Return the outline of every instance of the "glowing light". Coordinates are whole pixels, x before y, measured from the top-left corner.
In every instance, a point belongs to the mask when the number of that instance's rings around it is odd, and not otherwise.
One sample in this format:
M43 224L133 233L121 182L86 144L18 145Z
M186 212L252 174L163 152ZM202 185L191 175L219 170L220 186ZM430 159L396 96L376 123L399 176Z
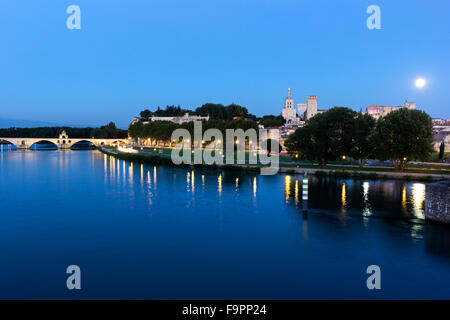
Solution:
M218 179L218 190L219 196L221 195L222 191L222 174L219 174Z
M343 183L341 192L341 196L342 210L345 214L346 211L347 202L346 199L346 185L347 184Z
M369 191L370 185L367 181L363 183L363 201L364 203L363 216L369 216L372 214L370 205L369 200Z
M288 202L290 195L291 176L287 175L285 178L285 194L286 202Z
M425 184L419 183L414 183L412 187L412 197L413 207L414 213L417 218L424 219L424 215L423 204L425 200Z
M130 148L118 146L118 150L122 152L131 153L138 153L138 150L137 150Z
M401 200L403 214L406 215L407 213L407 193L406 186L403 186L402 195L402 202Z
M426 80L422 78L417 78L415 81L415 85L417 88L421 88L425 87L426 83Z

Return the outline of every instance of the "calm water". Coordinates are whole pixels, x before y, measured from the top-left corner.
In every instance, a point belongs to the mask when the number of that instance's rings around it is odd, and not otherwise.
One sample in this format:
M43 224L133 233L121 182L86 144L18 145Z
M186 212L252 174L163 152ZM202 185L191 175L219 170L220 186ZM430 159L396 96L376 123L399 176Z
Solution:
M149 166L118 160L95 151L12 151L0 153L0 298L184 298L188 299L203 298L288 298L450 298L450 228L423 222L423 204L427 185L413 182L310 178L310 210L306 219L301 213L301 176L290 175L262 176L242 173ZM66 290L66 267L72 264L80 265L82 272L82 291ZM366 267L372 264L380 265L382 291L369 291L366 287Z

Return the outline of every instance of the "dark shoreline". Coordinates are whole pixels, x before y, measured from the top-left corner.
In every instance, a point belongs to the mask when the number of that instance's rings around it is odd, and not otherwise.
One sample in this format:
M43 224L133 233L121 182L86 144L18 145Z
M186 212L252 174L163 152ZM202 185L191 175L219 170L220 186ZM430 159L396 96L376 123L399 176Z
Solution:
M299 175L303 175L305 172L310 175L321 176L329 176L339 178L366 179L373 180L389 180L391 179L398 180L430 182L446 180L450 179L450 176L434 174L411 173L391 172L363 172L354 170L348 171L340 169L335 170L322 168L306 168L280 167L278 173L282 173ZM136 162L153 165L163 165L175 167L196 168L202 168L222 170L256 172L260 172L260 166L248 165L227 165L187 164L183 164L177 165L173 164L171 158L158 155L143 154L135 153L113 152L101 147L97 147L99 151L105 154L116 157L123 160Z

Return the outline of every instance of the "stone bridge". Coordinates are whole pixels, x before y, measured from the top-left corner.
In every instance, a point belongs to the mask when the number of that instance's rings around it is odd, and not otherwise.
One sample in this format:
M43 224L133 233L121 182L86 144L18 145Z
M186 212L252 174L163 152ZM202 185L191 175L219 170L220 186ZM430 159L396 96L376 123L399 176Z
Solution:
M40 142L49 142L55 144L58 148L62 149L66 149L70 148L74 145L79 142L89 142L97 146L117 144L128 144L128 139L107 139L85 138L69 138L64 130L57 138L4 138L0 137L0 141L5 141L10 143L14 145L20 149L25 149L29 148L34 144Z

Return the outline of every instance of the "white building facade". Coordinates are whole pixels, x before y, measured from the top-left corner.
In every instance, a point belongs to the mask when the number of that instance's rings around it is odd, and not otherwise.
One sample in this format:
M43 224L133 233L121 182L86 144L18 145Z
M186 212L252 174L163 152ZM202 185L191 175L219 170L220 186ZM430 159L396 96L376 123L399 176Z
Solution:
M289 87L288 90L288 94L285 100L284 107L282 110L282 116L286 121L286 125L299 125L301 121L302 120L298 117L297 112L294 106L294 102L292 97L291 96L291 92Z

